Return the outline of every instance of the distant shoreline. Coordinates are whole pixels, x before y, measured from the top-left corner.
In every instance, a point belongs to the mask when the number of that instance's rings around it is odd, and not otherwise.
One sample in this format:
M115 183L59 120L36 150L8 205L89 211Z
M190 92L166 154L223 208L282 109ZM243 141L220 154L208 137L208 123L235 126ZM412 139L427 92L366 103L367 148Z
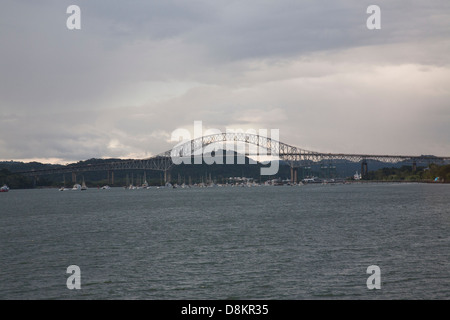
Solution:
M426 181L415 181L393 180L389 181L385 180L351 180L347 181L343 181L333 182L329 181L325 182L316 182L297 184L283 184L278 185L256 184L250 185L238 184L232 185L220 184L211 186L205 185L204 186L198 185L187 185L183 186L175 185L174 187L163 186L137 187L135 189L173 189L196 188L210 188L237 187L248 187L246 188L255 187L295 187L311 185L334 185L357 184L396 184L400 183L405 184L432 184L445 185L450 184L450 182ZM18 188L10 189L10 191L15 190L22 190L45 189L52 189L57 190L62 187L48 186L37 186L33 188ZM129 189L128 187L120 186L109 186L112 188ZM87 189L97 189L101 190L102 187L92 186ZM73 189L70 187L66 187L67 191Z

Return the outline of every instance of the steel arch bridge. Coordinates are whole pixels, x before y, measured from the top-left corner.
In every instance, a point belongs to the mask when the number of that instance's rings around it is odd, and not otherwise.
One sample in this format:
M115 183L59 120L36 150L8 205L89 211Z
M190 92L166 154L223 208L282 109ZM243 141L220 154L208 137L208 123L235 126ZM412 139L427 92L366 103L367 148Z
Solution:
M278 141L262 135L246 133L227 132L204 136L188 141L181 142L171 149L167 151L146 159L115 161L107 163L82 165L71 165L54 169L34 170L19 173L24 175L37 177L43 175L65 173L74 173L94 171L137 170L156 170L165 172L165 178L167 182L167 173L173 166L178 165L173 160L185 160L211 153L211 151L220 149L229 150L230 142L234 146L232 151L236 151L236 144L240 143L246 145L250 151L241 148L240 150L245 152L245 156L269 156L289 163L291 168L291 180L296 180L296 169L303 165L326 160L347 160L353 162L361 162L361 171L363 175L368 173L367 160L375 160L390 163L395 163L403 161L409 161L415 169L416 163L442 163L450 160L450 156L398 155L351 154L337 153L326 153L307 150Z

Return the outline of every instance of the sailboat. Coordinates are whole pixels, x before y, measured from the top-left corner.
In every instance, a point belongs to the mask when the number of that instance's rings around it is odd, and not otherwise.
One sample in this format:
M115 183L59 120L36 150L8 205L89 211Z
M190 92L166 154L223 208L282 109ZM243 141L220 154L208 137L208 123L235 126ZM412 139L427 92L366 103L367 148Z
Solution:
M148 188L148 183L146 179L146 174L144 171L144 181L142 185L143 188Z
M82 186L81 184L81 188L82 192L83 190L87 190L88 189L85 183L84 178L83 176Z
M60 191L62 191L71 190L65 187L66 183L65 179L65 175L63 175L64 179L63 177L63 184L59 190Z

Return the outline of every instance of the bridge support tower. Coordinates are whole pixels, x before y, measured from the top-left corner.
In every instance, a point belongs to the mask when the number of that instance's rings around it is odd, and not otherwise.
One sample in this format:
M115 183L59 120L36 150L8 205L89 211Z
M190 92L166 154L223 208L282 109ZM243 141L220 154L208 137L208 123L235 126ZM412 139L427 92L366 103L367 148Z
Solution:
M291 184L292 183L297 183L298 181L298 167L295 167L291 166L290 177Z
M112 184L113 186L114 182L114 171L110 170L108 170L108 176L107 178L108 184Z
M368 175L368 167L367 160L363 159L365 160L362 160L361 165L361 179L366 179Z
M165 184L169 182L170 182L171 178L171 175L170 170L164 170L164 182Z

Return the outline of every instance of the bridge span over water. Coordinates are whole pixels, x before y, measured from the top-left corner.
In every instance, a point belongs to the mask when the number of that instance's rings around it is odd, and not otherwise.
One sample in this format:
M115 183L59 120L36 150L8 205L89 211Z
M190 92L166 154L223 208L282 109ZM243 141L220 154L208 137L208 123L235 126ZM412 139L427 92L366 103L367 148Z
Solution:
M312 151L289 145L262 135L243 133L219 133L198 138L180 143L171 149L167 151L146 159L138 159L106 162L101 164L71 165L63 166L58 168L20 172L22 175L37 177L42 175L71 173L73 174L92 171L108 171L113 172L117 170L156 170L164 172L164 180L168 181L168 174L173 166L178 165L173 160L177 160L200 156L210 155L212 150L232 150L250 157L255 156L264 156L287 162L291 168L291 181L297 182L297 172L299 167L306 166L325 160L345 160L361 163L361 174L364 178L368 172L368 166L367 161L372 160L390 163L409 162L415 170L418 163L443 163L450 160L450 156L408 155L388 155L329 153ZM247 148L242 148L243 144Z

